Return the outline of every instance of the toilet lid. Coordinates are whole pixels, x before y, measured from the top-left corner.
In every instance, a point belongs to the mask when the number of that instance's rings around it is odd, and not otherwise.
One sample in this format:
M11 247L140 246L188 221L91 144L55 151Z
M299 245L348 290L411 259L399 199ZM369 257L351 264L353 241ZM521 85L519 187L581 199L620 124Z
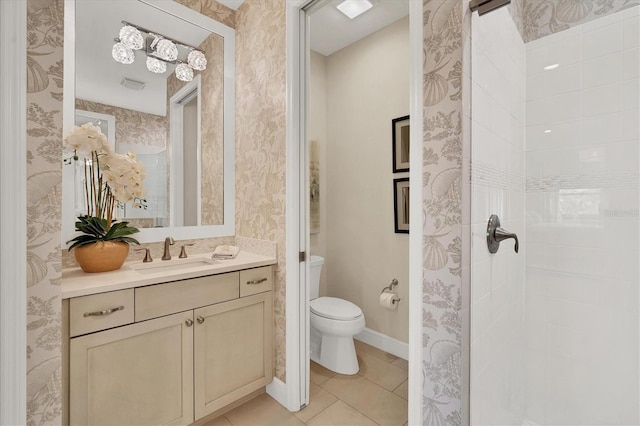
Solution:
M362 315L362 310L356 305L346 300L332 297L320 297L310 301L310 310L317 315L330 319L343 320L350 320L358 318Z

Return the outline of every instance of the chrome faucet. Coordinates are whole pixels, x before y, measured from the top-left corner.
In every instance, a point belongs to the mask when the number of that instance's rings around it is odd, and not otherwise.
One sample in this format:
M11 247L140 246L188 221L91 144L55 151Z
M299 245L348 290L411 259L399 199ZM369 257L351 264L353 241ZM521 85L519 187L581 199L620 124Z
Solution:
M164 251L163 255L161 259L164 260L170 260L171 258L169 247L175 243L174 239L171 237L166 237L164 243Z

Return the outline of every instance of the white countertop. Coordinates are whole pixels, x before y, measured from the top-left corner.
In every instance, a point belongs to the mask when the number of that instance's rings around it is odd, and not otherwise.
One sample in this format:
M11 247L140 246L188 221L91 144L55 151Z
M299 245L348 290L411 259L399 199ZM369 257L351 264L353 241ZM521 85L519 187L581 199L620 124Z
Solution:
M277 264L276 258L259 255L240 250L235 259L225 260L216 259L212 265L196 265L171 271L163 270L151 272L147 270L143 273L139 272L134 269L137 265L142 265L143 261L126 262L120 270L101 273L85 273L79 267L62 270L62 295L63 299L143 286L224 273L263 266ZM189 259L211 259L211 253L189 255ZM161 260L154 260L153 264L168 265L177 258L173 260L165 262Z

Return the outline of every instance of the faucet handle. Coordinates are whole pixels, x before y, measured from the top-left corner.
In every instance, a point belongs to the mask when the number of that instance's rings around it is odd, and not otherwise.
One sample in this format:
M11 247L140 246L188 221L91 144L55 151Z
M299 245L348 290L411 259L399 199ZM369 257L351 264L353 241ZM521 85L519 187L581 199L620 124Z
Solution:
M153 261L153 260L150 253L150 249L148 248L139 248L134 250L137 252L145 250L145 256L143 260L143 263L148 263Z
M174 245L175 242L173 238L169 236L165 238L164 245L164 250L162 258L163 261L167 260L171 260L171 254L169 249L170 245Z
M186 258L188 257L186 253L185 247L187 246L191 246L195 245L192 243L188 243L190 244L185 244L181 246L181 250L179 256L179 258Z
M498 250L501 241L508 239L514 239L515 241L514 249L517 254L519 250L519 243L517 235L514 233L509 232L500 227L500 220L498 216L492 213L488 221L486 235L487 241L487 245L490 253L496 253Z

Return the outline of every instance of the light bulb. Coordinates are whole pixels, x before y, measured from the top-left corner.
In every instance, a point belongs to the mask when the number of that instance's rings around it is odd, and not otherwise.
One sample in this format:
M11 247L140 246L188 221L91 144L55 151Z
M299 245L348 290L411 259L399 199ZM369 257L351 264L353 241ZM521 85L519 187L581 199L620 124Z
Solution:
M151 57L147 57L146 64L148 70L152 72L160 74L164 73L167 69L167 66L165 62L159 60L159 59Z
M167 61L175 61L178 56L178 51L176 45L171 41L166 39L162 39L157 43L157 47L156 52L157 56Z
M131 49L138 50L142 49L144 45L144 40L139 30L133 26L127 25L120 29L119 36L120 41L127 47Z
M118 62L125 64L130 64L134 62L135 56L133 50L125 46L121 41L113 45L112 52L112 57Z
M188 82L192 80L193 78L193 71L191 67L184 63L181 63L176 66L175 73L177 78L182 81Z
M196 70L201 71L205 70L207 65L207 61L205 56L203 52L196 50L192 50L188 55L187 59L188 63L192 68Z

